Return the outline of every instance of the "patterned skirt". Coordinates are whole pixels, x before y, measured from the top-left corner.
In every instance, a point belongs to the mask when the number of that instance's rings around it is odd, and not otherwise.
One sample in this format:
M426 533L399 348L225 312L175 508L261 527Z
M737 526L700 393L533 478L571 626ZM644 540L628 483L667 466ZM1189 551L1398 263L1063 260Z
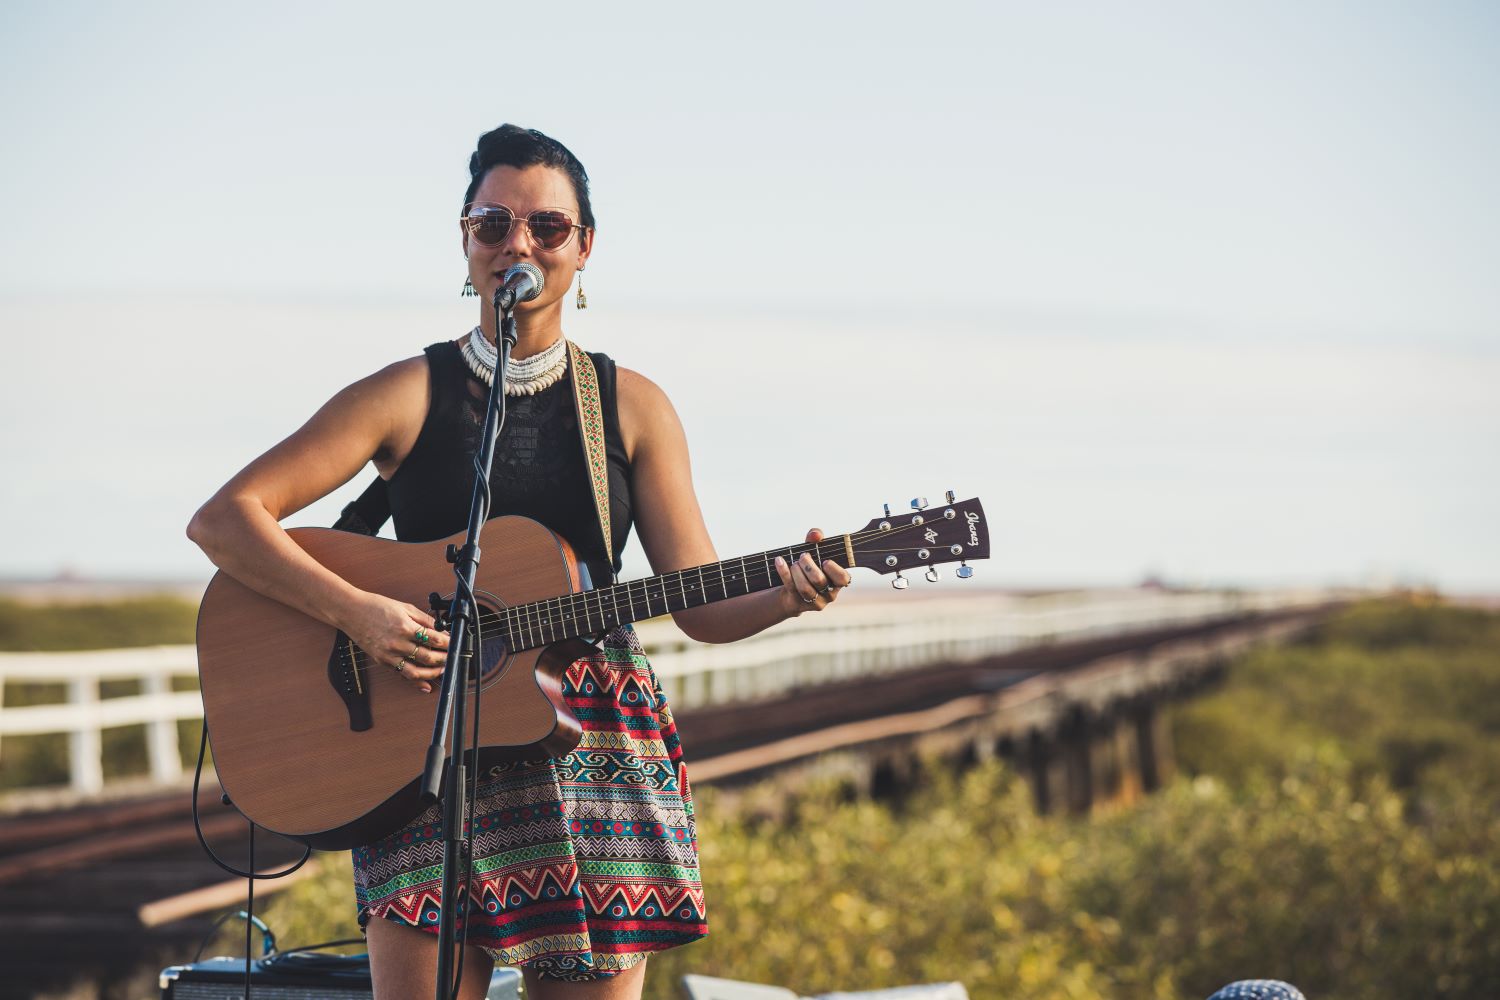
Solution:
M556 979L591 979L612 975L639 963L650 953L696 940L708 932L698 863L692 798L669 705L632 629L627 624L606 636L601 653L574 662L565 674L563 694L584 730L578 747L565 757L502 765L481 778L474 807L473 864L469 904L459 923L467 922L467 942L484 948L500 965L520 965ZM439 807L435 805L397 833L353 851L356 899L362 928L372 916L438 932L443 847Z

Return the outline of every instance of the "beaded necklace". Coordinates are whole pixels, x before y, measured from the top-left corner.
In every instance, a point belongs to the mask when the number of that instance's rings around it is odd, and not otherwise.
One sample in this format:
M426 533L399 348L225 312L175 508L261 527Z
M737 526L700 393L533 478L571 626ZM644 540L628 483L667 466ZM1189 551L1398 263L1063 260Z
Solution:
M561 336L547 348L525 359L511 361L508 366L505 389L506 396L521 396L534 394L547 388L559 381L568 368L567 340ZM460 348L463 356L473 375L487 385L492 385L498 357L496 349L484 336L481 328L476 326Z

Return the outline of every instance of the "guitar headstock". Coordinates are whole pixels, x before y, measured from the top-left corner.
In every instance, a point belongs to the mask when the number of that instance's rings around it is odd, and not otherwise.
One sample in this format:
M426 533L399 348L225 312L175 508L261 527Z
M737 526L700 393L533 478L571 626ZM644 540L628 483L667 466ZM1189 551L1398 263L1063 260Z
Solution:
M884 516L874 519L850 537L854 558L853 564L884 574L895 574L894 587L902 590L909 584L901 571L926 567L926 580L935 581L938 577L935 566L946 563L961 563L957 576L966 580L973 575L968 560L989 558L989 540L986 521L979 499L956 501L949 490L946 503L930 508L922 497L912 501L910 513L891 514L888 505Z

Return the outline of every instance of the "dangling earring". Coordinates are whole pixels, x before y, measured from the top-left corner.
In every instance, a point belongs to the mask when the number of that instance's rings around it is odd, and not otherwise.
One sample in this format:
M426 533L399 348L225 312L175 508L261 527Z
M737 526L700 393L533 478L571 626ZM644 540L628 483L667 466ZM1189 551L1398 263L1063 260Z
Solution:
M584 269L581 266L578 270L577 288L575 300L575 305L578 310L582 310L587 308L587 298L583 288L582 280L582 273Z
M472 279L467 277L461 293L461 297L477 297L478 294L472 283Z

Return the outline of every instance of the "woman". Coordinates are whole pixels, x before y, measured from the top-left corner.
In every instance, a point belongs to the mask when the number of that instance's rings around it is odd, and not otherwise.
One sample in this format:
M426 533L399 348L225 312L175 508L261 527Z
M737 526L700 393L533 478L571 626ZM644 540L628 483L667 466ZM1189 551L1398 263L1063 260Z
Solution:
M447 640L424 610L350 585L310 558L277 523L345 483L371 461L387 483L397 537L420 542L463 531L470 497L470 459L492 370L484 360L496 341L491 296L508 266L528 261L546 276L542 294L516 308L519 381L508 379L507 420L496 455L491 516L516 513L533 517L571 541L597 582L607 578L633 522L654 571L661 573L718 560L694 494L684 431L666 395L646 377L597 356L608 459L613 550L606 553L573 412L562 322L563 300L594 250L595 229L585 170L566 147L537 131L505 125L480 137L460 225L469 281L480 302L478 331L386 368L341 390L300 429L236 475L197 512L187 532L226 573L347 633L355 643L425 693L441 675ZM585 725L583 743L566 757L517 764L481 783L468 923L463 995L482 998L493 960L521 966L533 1000L640 997L648 952L688 942L706 934L690 795L669 708L628 626L606 637L603 652L573 665L563 692ZM432 995L436 968L436 873L442 846L435 808L389 838L355 851L356 890L379 998ZM850 579L843 567L805 557L792 565L776 561L782 587L675 613L676 623L695 640L727 643L832 602Z

